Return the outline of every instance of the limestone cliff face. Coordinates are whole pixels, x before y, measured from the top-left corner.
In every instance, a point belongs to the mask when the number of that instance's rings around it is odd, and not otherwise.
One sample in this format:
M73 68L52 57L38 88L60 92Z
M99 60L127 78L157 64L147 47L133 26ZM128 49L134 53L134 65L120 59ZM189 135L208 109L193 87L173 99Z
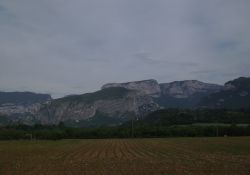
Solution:
M148 95L153 97L157 97L159 96L161 91L158 82L155 80L151 79L149 80L138 81L123 83L112 83L106 84L102 86L102 89L113 87L121 87L132 90L135 90L143 94Z
M162 94L165 95L167 95L176 98L189 98L189 97L198 93L203 93L207 94L208 93L212 93L217 92L223 88L222 86L218 85L205 83L195 80L188 80L184 81L177 81L169 83L166 83L160 84Z
M126 89L124 88L115 87L111 88L106 88L96 92L92 93L67 97L55 100L48 104L42 107L38 114L38 119L44 124L57 124L61 121L65 121L72 120L76 121L85 120L89 119L93 117L98 113L101 113L109 117L116 118L123 120L127 120L134 116L140 117L143 114L158 109L158 105L153 101L151 97L140 93L136 91ZM148 108L142 108L148 105L152 107ZM127 115L130 114L130 116Z
M0 114L10 116L8 115L19 114L23 114L27 113L34 114L38 111L39 111L39 110L42 105L42 103L36 103L27 105L15 104L11 103L8 103L0 105Z
M47 103L48 101L52 100L51 96L48 94L40 94L29 92L0 92L0 116L5 116L9 119L15 122L19 122L27 124L32 124L34 119L34 117L40 109L43 103Z
M205 83L195 80L187 80L183 81L177 81L169 83L166 83L160 84L161 92L161 96L158 98L156 100L158 104L166 108L172 107L177 108L194 108L198 107L200 102L202 98L210 94L217 92L223 88L223 86L212 84Z
M144 116L151 112L163 107L169 107L190 108L197 107L201 99L209 94L217 92L223 88L222 86L200 82L195 80L178 81L160 84L155 80L147 80L123 83L112 83L102 86L101 90L91 93L79 95L73 95L58 99L53 100L49 97L41 96L34 98L34 94L27 94L24 97L21 93L20 99L15 97L19 94L12 95L11 98L6 98L3 95L0 99L0 115L11 115L11 119L14 121L27 121L28 124L30 120L36 122L40 122L43 124L57 124L62 121L62 122L73 121L77 122L82 121L90 121L96 118L103 120L102 116L123 121L133 118L139 118ZM228 83L227 89L235 87L235 83ZM249 93L241 90L240 95L245 96Z

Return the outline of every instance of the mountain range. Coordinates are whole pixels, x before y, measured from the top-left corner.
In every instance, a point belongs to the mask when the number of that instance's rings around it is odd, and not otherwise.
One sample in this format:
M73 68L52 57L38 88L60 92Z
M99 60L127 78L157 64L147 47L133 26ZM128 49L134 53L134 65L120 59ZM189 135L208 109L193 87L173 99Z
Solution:
M103 85L99 91L78 95L72 95L56 99L52 99L50 95L46 94L38 94L27 92L0 92L0 121L8 122L19 122L27 124L41 123L42 124L56 124L63 122L71 126L86 126L117 125L132 119L139 119L154 111L165 108L250 108L250 78L245 77L241 77L234 80L226 82L224 86L220 85L205 83L195 80L176 81L168 83L159 83L154 79L140 81L121 83L111 83Z

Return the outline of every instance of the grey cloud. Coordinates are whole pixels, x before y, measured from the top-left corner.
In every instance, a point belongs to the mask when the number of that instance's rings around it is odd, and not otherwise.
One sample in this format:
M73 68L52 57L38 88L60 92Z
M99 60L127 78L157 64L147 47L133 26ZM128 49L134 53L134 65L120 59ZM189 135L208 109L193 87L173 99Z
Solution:
M150 53L144 52L140 52L133 55L132 54L132 59L133 57L141 62L141 64L145 64L145 63L150 65L165 66L177 66L184 67L182 66L189 67L194 67L199 66L199 64L191 61L190 62L186 61L179 62L177 61L172 61L175 59L167 58L163 58L155 56L154 56Z
M109 82L120 82L154 78L161 82L188 79L197 79L210 82L222 83L237 76L249 76L250 72L247 67L250 63L250 20L250 0L214 0L208 1L188 0L142 0L74 0L70 1L62 0L45 0L41 1L35 0L1 0L0 7L0 90L27 90L41 92L50 92L56 97L68 94L82 93L96 90L100 88L102 84Z

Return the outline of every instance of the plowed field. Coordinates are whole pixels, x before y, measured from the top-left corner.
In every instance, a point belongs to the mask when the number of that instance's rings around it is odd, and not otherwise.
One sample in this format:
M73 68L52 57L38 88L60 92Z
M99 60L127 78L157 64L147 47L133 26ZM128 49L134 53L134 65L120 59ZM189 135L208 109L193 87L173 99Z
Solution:
M206 174L245 175L250 175L250 137L228 137L226 138L177 138L155 139L116 139L84 140L37 141L0 141L0 175L79 175L83 174L90 175L164 175Z

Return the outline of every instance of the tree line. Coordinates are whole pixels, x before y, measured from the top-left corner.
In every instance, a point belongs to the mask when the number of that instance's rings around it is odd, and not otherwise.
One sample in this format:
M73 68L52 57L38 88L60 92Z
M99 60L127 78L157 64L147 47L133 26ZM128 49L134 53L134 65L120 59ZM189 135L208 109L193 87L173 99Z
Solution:
M231 110L225 109L197 109L193 110L187 109L167 109L154 112L142 119L138 120L133 119L119 126L104 126L93 128L80 128L68 127L62 122L57 125L43 125L37 124L32 126L20 124L16 124L0 127L0 140L17 139L49 139L53 140L62 139L79 139L102 138L129 138L134 137L138 138L151 137L200 137L207 136L205 137L224 136L250 136L250 110L248 109Z

